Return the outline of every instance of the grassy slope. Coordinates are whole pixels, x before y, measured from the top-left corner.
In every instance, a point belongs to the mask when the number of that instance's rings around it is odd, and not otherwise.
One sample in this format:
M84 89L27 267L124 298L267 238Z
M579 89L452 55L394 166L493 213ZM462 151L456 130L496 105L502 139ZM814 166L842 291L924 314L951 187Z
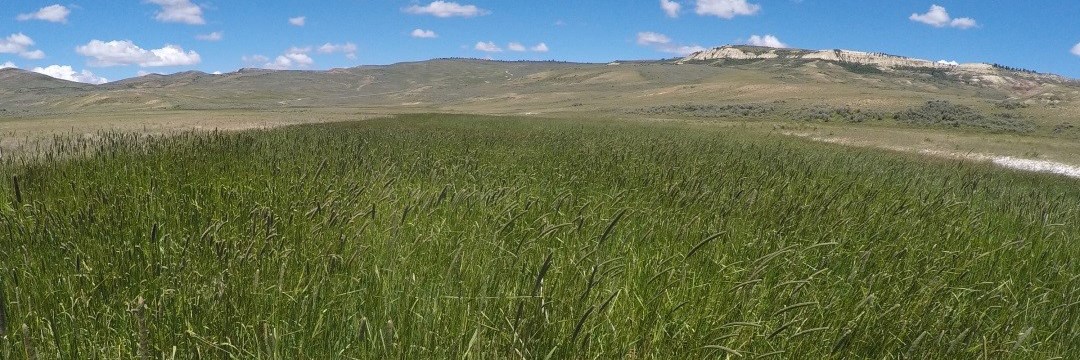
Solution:
M848 106L865 110L898 111L932 100L948 100L991 112L991 103L1012 97L1030 101L1033 105L1017 112L1049 126L1077 119L1069 115L1080 105L1078 87L1049 83L1023 88L1004 86L975 86L961 82L905 73L861 74L829 62L769 61L719 66L642 62L617 65L534 62L499 62L475 60L432 60L420 62L319 71L245 71L220 75L189 73L131 79L97 87L35 90L22 86L0 86L0 105L0 119L59 116L106 115L118 112L155 112L175 110L273 110L293 108L376 108L402 112L432 111L495 114L543 113L600 111L621 113L641 107L677 104L742 104L769 103L780 100L795 108L814 105ZM1048 97L1062 101L1051 108L1041 101Z
M1050 358L1080 350L1077 280L1078 190L1076 180L1009 172L954 162L939 162L753 135L708 126L442 116L418 116L344 124L313 125L232 134L190 135L151 141L114 137L93 158L0 166L0 172L18 177L18 198L9 175L0 186L0 269L7 336L0 338L0 358L22 357L27 343L41 356L132 357L141 352L152 355L306 358L391 356L403 358L498 357L633 357L696 358L733 352L756 356L784 350L784 357Z

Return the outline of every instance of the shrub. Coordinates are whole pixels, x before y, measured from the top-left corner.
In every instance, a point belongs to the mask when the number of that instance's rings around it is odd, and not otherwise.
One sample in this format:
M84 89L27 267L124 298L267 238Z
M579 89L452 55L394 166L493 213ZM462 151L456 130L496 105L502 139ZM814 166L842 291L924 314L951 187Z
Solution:
M894 119L899 122L915 125L930 126L937 126L973 129L995 132L1013 132L1024 133L1033 131L1035 126L1033 122L1018 115L1005 113L999 113L988 117L967 106L954 104L943 100L928 101L925 105L894 114Z

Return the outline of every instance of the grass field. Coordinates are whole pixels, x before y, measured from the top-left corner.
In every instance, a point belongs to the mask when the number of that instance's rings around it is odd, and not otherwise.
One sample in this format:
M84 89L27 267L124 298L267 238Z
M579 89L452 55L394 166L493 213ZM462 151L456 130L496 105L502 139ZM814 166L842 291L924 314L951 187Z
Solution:
M306 125L235 133L196 133L167 137L112 134L97 140L58 139L53 151L32 160L5 158L0 170L0 358L281 358L970 358L1067 358L1080 351L1080 187L1075 179L1002 170L983 165L836 146L706 124L418 115L347 123Z

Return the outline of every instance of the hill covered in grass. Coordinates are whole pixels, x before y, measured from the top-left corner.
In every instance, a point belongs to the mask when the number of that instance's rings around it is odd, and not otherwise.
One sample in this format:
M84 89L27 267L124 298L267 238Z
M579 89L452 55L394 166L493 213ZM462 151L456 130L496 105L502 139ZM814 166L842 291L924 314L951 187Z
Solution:
M649 107L675 105L722 106L782 102L789 109L820 106L849 107L875 111L899 112L930 101L945 100L982 110L1006 101L1027 106L1016 111L1051 126L1076 119L1071 114L1080 113L1080 86L1072 79L987 64L946 64L875 53L838 50L817 51L736 46L727 46L669 61L624 61L602 64L521 61L509 62L468 59L445 59L321 71L282 71L247 69L220 75L192 72L164 75L153 74L96 86L66 82L15 69L4 69L0 86L0 118L23 118L119 112L240 109L261 110L329 108L376 110L387 112L459 112L493 114L553 113L621 113Z

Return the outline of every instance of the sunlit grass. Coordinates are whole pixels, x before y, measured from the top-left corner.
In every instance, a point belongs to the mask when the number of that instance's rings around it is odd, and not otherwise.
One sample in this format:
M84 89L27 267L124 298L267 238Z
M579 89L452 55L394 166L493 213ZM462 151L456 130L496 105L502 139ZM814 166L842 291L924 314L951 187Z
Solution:
M371 358L706 358L710 357L841 358L1065 358L1079 349L1080 189L1076 180L1010 172L981 166L830 146L702 126L430 115L233 133L196 133L160 139L115 134L96 141L59 140L51 152L31 161L8 159L0 168L0 294L0 358Z

